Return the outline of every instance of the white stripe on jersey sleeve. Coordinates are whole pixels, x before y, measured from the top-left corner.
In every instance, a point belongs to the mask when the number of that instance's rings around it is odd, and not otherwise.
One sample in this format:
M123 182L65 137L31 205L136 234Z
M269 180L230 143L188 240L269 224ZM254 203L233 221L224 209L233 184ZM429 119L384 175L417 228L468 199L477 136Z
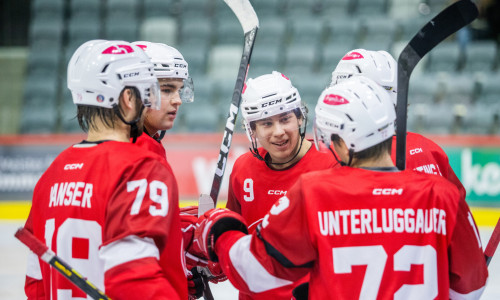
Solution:
M26 275L37 280L42 280L42 275L41 271L40 262L37 255L30 251L27 258L27 268Z
M449 298L452 300L468 300L479 299L482 294L484 290L485 286L484 286L480 288L467 294L462 294L455 291L450 288L449 293Z
M118 265L142 258L153 257L159 260L159 251L152 238L141 238L134 235L130 235L107 245L102 247L99 251L99 256L104 262L104 270L106 271Z
M250 251L250 247L251 235L247 235L247 236L240 238L230 249L229 253L232 264L248 286L251 292L257 293L292 284L293 282L276 277L270 274L257 260Z

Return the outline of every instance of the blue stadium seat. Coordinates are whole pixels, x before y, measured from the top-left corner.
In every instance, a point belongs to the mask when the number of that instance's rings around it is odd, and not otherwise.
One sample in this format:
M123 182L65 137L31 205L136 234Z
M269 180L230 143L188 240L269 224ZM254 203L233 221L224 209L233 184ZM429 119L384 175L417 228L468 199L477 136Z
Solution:
M361 29L361 19L354 17L347 17L338 17L329 19L325 25L327 30L327 42L331 44L342 44L349 48L357 47L357 43L359 42Z
M462 58L462 54L459 47L459 44L455 42L443 42L430 51L427 55L429 56L427 65L426 70L428 72L454 72L458 71L460 62Z
M468 73L481 71L482 72L493 72L494 68L495 68L498 61L498 53L497 46L496 42L492 40L486 41L474 41L467 44L465 50L465 63L464 67L462 71Z

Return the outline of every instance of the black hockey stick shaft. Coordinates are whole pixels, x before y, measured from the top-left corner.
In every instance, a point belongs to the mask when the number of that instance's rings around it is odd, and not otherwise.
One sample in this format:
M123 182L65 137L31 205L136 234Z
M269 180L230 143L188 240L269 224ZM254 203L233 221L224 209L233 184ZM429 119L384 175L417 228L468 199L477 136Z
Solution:
M244 37L244 43L243 50L229 111L225 126L223 138L218 157L216 168L209 195L203 194L200 196L198 208L199 215L203 214L207 210L216 206L226 166L235 126L236 119L239 109L242 91L246 80L252 52L259 25L259 20L249 0L224 0L231 9L238 19L243 29Z
M478 10L475 4L469 0L461 0L454 3L446 8L430 21L422 27L403 50L398 59L398 86L396 116L396 165L400 170L404 170L406 166L406 142L407 120L408 90L409 82L411 74L415 67L421 59L437 45L449 36L473 21L478 15Z
M494 255L500 241L500 218L499 218L491 236L485 249L484 253L486 261L486 263L488 266L493 256Z
M42 260L50 265L81 290L94 299L110 299L92 283L85 279L69 265L59 257L42 242L38 239L29 231L25 228L19 228L14 236L24 244Z
M225 171L229 150L230 148L235 125L236 118L238 113L241 100L241 95L244 84L246 80L250 60L257 31L257 27L245 34L243 53L241 59L236 82L233 93L228 116L226 122L222 143L220 149L219 155L210 193L210 196L214 202L214 208L216 205L222 181Z

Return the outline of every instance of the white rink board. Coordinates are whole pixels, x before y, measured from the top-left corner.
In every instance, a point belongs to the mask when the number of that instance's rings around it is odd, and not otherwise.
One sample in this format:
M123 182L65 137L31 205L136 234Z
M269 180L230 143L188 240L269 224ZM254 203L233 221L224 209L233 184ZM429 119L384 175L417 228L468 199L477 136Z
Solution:
M18 227L22 226L23 222L7 221L0 221L0 299L11 300L26 299L23 290L28 249L15 238L14 234ZM495 300L500 299L500 250L498 250L489 267L490 275L486 289L481 298L483 300ZM237 292L228 281L217 284L210 284L215 300L230 300L237 299ZM484 248L494 228L480 228L480 232Z

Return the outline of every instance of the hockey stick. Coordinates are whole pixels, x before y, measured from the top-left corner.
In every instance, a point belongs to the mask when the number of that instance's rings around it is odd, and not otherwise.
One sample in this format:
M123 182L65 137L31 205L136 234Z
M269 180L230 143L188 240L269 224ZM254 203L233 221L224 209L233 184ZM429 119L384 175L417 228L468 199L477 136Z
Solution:
M499 219L488 242L488 243L484 252L485 257L486 261L486 265L490 265L489 264L495 252L500 241L500 217Z
M238 19L243 29L244 35L244 46L236 82L233 93L229 111L224 131L223 139L221 145L217 164L211 188L210 195L202 194L199 199L198 208L199 216L208 210L216 207L218 197L227 161L228 154L231 144L236 118L238 113L241 100L241 95L248 71L250 60L259 24L258 18L249 0L224 0L234 13Z
M469 0L460 0L449 6L440 13L425 25L419 31L411 40L401 53L398 59L398 86L396 116L396 165L400 170L404 170L406 166L406 142L407 120L408 89L411 72L422 58L438 44L446 38L471 22L478 16L478 10L475 4Z
M32 251L42 260L50 265L59 272L71 282L88 295L95 299L110 299L92 283L85 279L76 271L59 257L43 243L34 236L31 232L26 229L21 227L15 232L15 237L18 239Z

